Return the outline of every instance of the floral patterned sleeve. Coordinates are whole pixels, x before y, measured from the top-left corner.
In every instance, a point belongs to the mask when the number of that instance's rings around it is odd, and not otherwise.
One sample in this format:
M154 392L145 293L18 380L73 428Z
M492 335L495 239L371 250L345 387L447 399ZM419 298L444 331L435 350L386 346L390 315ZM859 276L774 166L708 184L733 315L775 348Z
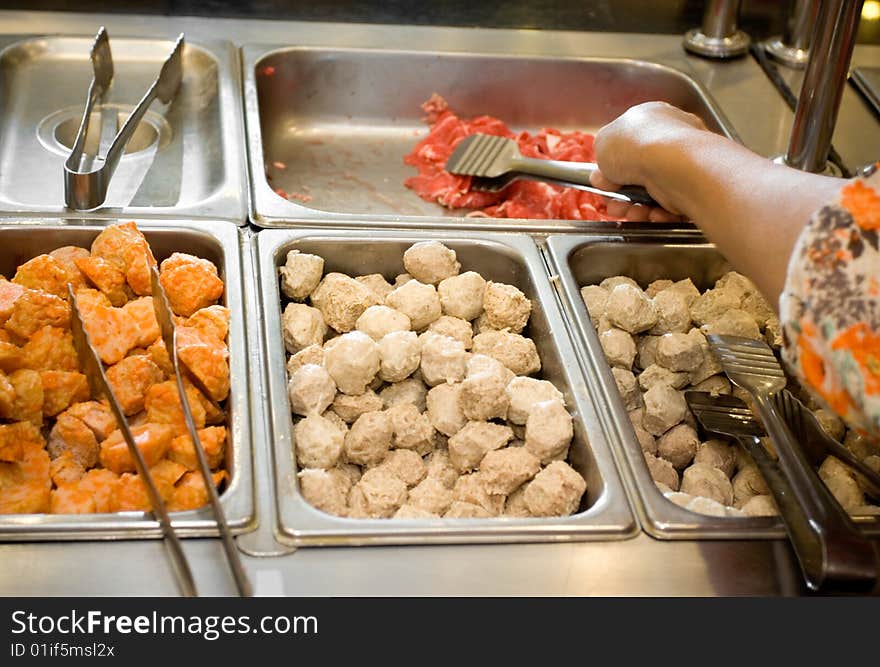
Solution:
M877 244L880 231L880 168L879 162L868 176L851 181L842 188L837 201L826 205L814 215L799 237L789 264L786 285L780 300L780 319L783 326L784 359L796 376L852 427L869 436L880 437L880 251Z

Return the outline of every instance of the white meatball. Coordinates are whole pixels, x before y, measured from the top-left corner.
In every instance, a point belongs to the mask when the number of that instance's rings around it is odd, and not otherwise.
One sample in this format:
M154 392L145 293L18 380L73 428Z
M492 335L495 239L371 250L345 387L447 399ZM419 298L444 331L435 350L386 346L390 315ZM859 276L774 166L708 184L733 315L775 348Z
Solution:
M733 505L738 508L742 508L752 497L759 495L768 495L770 491L764 479L756 465L752 464L741 467L732 480L733 495Z
M401 449L411 449L422 455L432 451L434 444L435 431L427 416L419 412L416 406L411 403L403 403L386 410L392 420L393 432L393 447Z
M509 401L506 389L505 378L495 373L485 372L466 376L461 385L461 389L459 397L459 405L464 415L470 420L477 421L495 419L506 419Z
M324 259L318 256L299 252L298 250L291 250L287 256L285 265L279 269L281 280L281 290L286 297L299 301L304 300L318 285L322 277L324 266Z
M661 489L665 498L671 502L683 508L687 508L688 504L693 500L692 496L688 494L675 491L666 491Z
M325 347L325 365L341 393L353 395L359 395L365 392L379 370L381 359L378 345L367 335L358 331L352 331L330 341Z
M393 431L391 419L386 413L377 411L363 413L353 424L345 438L344 445L345 459L351 463L368 466L378 465L384 459L390 449Z
M834 413L825 409L819 409L814 411L814 415L825 432L834 439L840 441L843 439L846 430L843 421Z
M466 502L458 501L454 501L443 517L450 519L464 519L491 518L493 515L481 506Z
M696 496L692 498L685 507L687 510L708 516L723 517L728 515L727 508L722 504L712 498Z
M779 515L779 511L775 501L771 495L755 495L743 504L741 508L744 514L748 516L775 516Z
M509 427L488 422L476 421L471 421L449 439L448 444L449 457L452 464L461 474L477 467L487 452L504 447L513 437L513 433Z
M302 367L308 364L323 365L324 361L324 353L323 348L318 345L313 344L302 349L288 358L286 366L289 378Z
M452 489L459 476L459 474L451 462L449 456L448 451L436 449L426 458L427 477L436 479L449 489Z
M420 369L423 381L429 386L434 386L446 382L458 382L464 379L466 371L467 352L461 342L450 337L437 334L427 334L422 340Z
M611 366L615 366L627 369L631 369L636 355L636 345L631 335L625 331L616 328L612 328L602 332L599 336L600 343L607 361Z
M846 466L833 456L828 456L819 467L818 473L820 478L826 485L840 505L848 512L865 504L864 495L856 480L853 472Z
M491 331L496 331L496 329L490 325L487 315L483 311L472 323L473 329L475 335Z
M532 516L566 516L574 513L578 510L581 499L586 490L586 483L583 477L567 464L561 461L554 461L543 470L538 473L535 477L526 487L524 494L524 500Z
M508 419L512 424L525 425L534 405L542 401L553 400L564 402L563 394L549 381L536 379L528 377L515 376L506 386L506 391L509 398Z
M723 505L732 505L734 500L733 488L725 473L718 469L704 464L694 464L685 470L682 477L681 488L682 492L711 499Z
M531 302L516 286L490 281L486 284L483 305L489 324L495 329L499 330L506 329L519 334L527 324L531 311Z
M355 422L360 416L368 412L383 410L384 406L382 399L372 390L367 390L363 394L357 395L348 395L340 393L337 394L331 406L332 411L348 424Z
M461 266L457 260L455 251L436 241L425 241L414 244L404 252L403 259L406 271L417 280L423 283L436 285L443 280L458 274Z
M560 400L542 401L534 405L530 413L526 424L525 441L525 447L534 454L545 464L564 456L573 436L573 425L571 417Z
M682 333L669 333L660 337L656 352L656 360L658 364L674 372L685 371L695 371L703 362L703 351L699 340L692 336Z
M677 470L682 470L693 461L699 444L699 439L695 430L686 424L680 424L671 428L660 437L657 442L657 452L659 456L669 461Z
M387 470L379 468L373 468L366 471L361 478L351 489L348 500L349 508L349 516L353 518L390 518L407 500L407 487L404 482Z
M356 322L356 329L365 333L378 343L385 335L395 331L410 331L410 320L408 316L398 311L383 305L375 305L366 309Z
M451 505L453 501L453 490L434 477L427 477L409 491L409 503L415 508L441 516Z
M323 469L305 468L298 473L299 488L302 495L311 505L324 512L338 516L345 516L347 512L347 499L348 489L342 482L339 477Z
M329 468L334 466L338 460L343 448L344 436L338 427L327 419L319 415L314 414L306 417L298 422L294 428L294 434L297 463L302 468Z
M607 304L610 293L601 287L596 285L589 285L581 288L580 292L594 327L598 326L600 320L606 313Z
M746 296L757 292L757 287L752 281L742 274L736 271L729 271L715 282L715 289L723 289L733 294L742 301Z
M641 393L635 377L631 371L614 366L611 370L619 393L623 402L624 406L627 410L638 408L641 403Z
M541 468L540 460L524 447L508 447L501 449L493 450L486 453L479 465L480 473L488 492L493 494L508 495L537 474Z
M721 440L709 440L700 444L697 448L696 454L694 458L694 463L701 463L715 467L721 470L730 478L732 476L736 466L736 454L733 446Z
M392 291L397 288L414 279L409 273L404 273L396 276L394 282L392 286Z
M296 414L305 416L323 413L333 401L336 394L336 385L329 373L323 367L311 364L307 364L298 370L290 379L288 385L288 393L292 411Z
M647 296L653 299L661 292L674 285L673 281L668 279L659 279L651 282L646 289L645 292Z
M703 334L699 329L693 328L687 334L692 340L699 344L703 357L702 363L695 369L690 372L690 383L696 385L713 376L722 372L722 366L715 355L710 348L708 342Z
M382 337L378 344L381 362L380 361L379 377L386 382L399 382L408 377L419 368L421 361L421 346L415 332L409 331L394 331Z
M446 315L443 315L429 325L427 332L443 335L452 338L461 342L466 350L471 349L473 342L473 330L470 323L462 319Z
M687 405L682 393L667 385L658 384L649 389L643 396L645 411L642 422L643 428L653 435L660 436L685 418L687 411Z
M344 437L348 434L349 428L348 424L337 414L331 409L329 409L320 414L321 416L329 421L340 430Z
M387 470L403 481L409 487L413 487L423 480L428 473L421 457L417 452L407 449L395 449L388 454L378 467Z
M371 289L379 303L384 303L387 296L394 288L388 282L380 273L359 276L354 279L370 289Z
M350 277L339 273L329 273L323 279L316 289L311 293L311 303L320 310L326 324L341 333L352 331L355 327L358 319L366 309L373 305L379 305L377 298L371 289Z
M680 485L678 473L670 462L646 452L643 452L644 457L651 477L654 481L662 483L675 491L679 489Z
M637 358L636 362L638 367L644 370L648 368L656 363L656 351L660 340L660 336L643 335L639 338L636 344L637 348Z
M633 429L642 451L657 456L657 444L654 436L649 433L640 425L633 425Z
M642 390L646 391L659 384L663 384L678 389L684 388L689 383L689 374L685 372L674 372L658 364L654 363L645 368L638 376L638 383Z
M453 489L453 495L454 501L471 504L482 508L492 516L499 516L503 510L505 498L503 495L492 494L487 491L481 472L463 475L457 480Z
M407 315L410 319L412 330L421 331L441 316L441 310L440 299L433 285L422 283L416 280L411 280L391 292L386 299L388 305Z
M658 322L658 315L652 302L640 288L627 284L619 284L611 290L606 306L605 315L609 320L611 324L631 334L643 332L653 327Z
M853 430L851 430L844 435L843 444L848 449L858 458L862 460L872 455L880 454L880 449L878 449L878 443L869 439Z
M732 309L726 311L718 317L711 320L701 327L701 331L707 336L711 334L740 336L757 340L762 340L762 336L759 328L753 317L745 311L738 309Z
M527 485L526 483L507 496L503 510L502 515L506 517L519 518L527 518L532 516L525 501L525 492Z
M632 278L625 276L614 276L605 279L600 282L599 286L609 292L619 285L626 284L636 288L640 288L637 282Z
M517 377L511 370L498 360L484 354L472 354L468 359L466 363L466 377L482 373L488 373L497 375L505 381L505 386L515 378Z
M440 518L440 515L420 509L408 503L400 507L395 513L392 518L394 519L411 520L419 520Z
M731 384L725 376L721 375L714 375L692 386L692 390L697 391L710 393L712 396L727 395L731 394Z
M742 301L740 308L751 316L755 321L759 327L764 328L771 320L776 318L774 311L760 292L756 291L745 296Z
M432 388L427 395L427 414L430 421L436 430L447 436L453 436L464 427L468 420L462 411L460 403L461 384L448 384L444 383Z
M674 291L684 296L687 302L689 307L691 307L696 299L700 296L700 292L693 283L690 278L687 278L674 283L669 287L667 289Z
M460 275L447 278L441 281L438 287L439 296L443 313L447 315L470 321L478 317L483 310L483 302L486 282L477 272L469 271Z
M490 356L503 364L516 375L531 375L541 370L541 362L533 340L514 333L503 331L487 331L474 337L473 353Z
M320 311L304 304L296 303L289 303L282 314L282 335L285 347L289 353L294 354L311 345L322 345L327 329L324 320Z
M783 340L781 324L777 316L771 316L767 321L763 336L766 343L775 349L782 348Z
M657 322L648 332L654 335L661 335L667 333L686 333L691 327L691 321L690 312L686 298L682 293L672 290L664 290L657 294L652 300L657 316Z
M421 380L413 378L409 378L400 382L390 384L379 393L384 409L389 409L398 405L407 404L411 404L415 406L418 412L423 412L426 408L426 399L427 389Z
M691 305L691 318L696 325L701 326L719 318L728 310L739 309L741 301L740 296L731 290L720 288L715 288L706 291L693 301Z

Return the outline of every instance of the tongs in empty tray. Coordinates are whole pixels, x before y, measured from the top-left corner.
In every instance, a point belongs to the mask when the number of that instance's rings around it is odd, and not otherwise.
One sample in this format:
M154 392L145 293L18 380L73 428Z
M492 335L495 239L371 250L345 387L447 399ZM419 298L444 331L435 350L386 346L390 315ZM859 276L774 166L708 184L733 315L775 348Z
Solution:
M749 392L755 400L755 406L777 451L780 467L790 483L796 498L819 537L817 547L821 550L819 566L815 568L816 578L808 579L808 585L815 590L832 581L839 587L854 590L871 590L876 583L878 575L877 556L870 541L864 538L826 486L819 478L791 431L774 398L777 393L784 390L787 380L780 364L766 343L748 338L712 334L708 336L708 342L731 382Z
M659 206L641 186L625 186L616 191L607 191L591 185L590 177L598 168L595 163L575 162L529 158L522 156L515 141L504 137L482 134L474 134L464 138L456 147L444 168L451 174L472 176L471 188L475 190L492 192L501 191L516 179L538 180L588 191L608 198L655 207Z
M182 78L184 37L183 32L179 35L171 53L164 63L158 76L126 120L104 153L103 138L98 154L93 159L89 171L83 171L83 153L93 108L96 102L103 99L113 80L114 70L108 35L103 25L98 31L91 53L94 75L89 87L83 116L70 154L64 166L65 184L65 205L75 210L92 210L102 205L106 198L110 182L126 146L149 106L157 98L166 104L170 103L178 92ZM102 139L108 128L102 126Z

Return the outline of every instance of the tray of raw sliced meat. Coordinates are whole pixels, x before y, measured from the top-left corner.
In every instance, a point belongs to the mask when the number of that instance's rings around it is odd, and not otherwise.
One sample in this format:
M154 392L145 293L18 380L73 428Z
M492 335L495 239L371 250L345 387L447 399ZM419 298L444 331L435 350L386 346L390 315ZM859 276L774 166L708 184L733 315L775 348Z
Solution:
M129 222L101 227L15 224L0 227L0 411L0 539L69 539L150 537L160 535L145 488L104 397L92 395L73 344L67 289L74 288L85 326L176 527L183 536L217 532L205 486L186 427L167 352L159 332L151 297L150 266L155 264L177 321L178 352L186 373L186 389L193 414L231 527L241 532L253 518L247 376L244 349L241 268L237 231L229 226L190 222L146 223Z

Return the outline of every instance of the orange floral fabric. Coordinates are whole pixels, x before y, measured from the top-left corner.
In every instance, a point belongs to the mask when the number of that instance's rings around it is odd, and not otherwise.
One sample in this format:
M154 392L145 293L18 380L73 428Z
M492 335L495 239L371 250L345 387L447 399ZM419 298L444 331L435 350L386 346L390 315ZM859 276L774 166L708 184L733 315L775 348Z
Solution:
M875 167L873 174L850 182L841 189L838 201L824 207L815 214L800 236L790 261L786 286L780 301L780 313L785 344L783 351L784 359L798 378L851 426L864 434L880 437L880 247L880 172Z

